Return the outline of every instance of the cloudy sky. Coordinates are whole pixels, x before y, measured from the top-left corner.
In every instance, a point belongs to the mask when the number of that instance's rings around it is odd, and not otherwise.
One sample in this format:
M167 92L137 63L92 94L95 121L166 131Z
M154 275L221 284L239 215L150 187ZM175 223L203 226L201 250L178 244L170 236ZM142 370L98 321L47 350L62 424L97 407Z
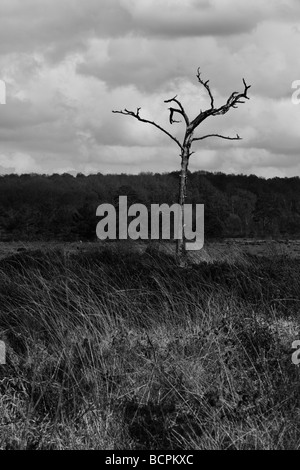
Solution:
M170 125L168 107L163 101L177 94L191 119L211 105L207 94L196 78L197 67L201 68L203 78L208 79L218 107L222 105L233 91L243 91L242 77L252 86L249 92L250 100L223 116L211 117L198 128L198 136L213 132L225 135L241 135L242 141L228 141L213 138L195 143L189 169L251 174L267 177L300 175L300 105L292 103L292 83L300 78L300 0L250 0L111 0L0 0L0 77L6 84L6 104L0 105L0 173L61 173L65 172L102 173L138 173L142 171L164 172L180 169L179 149L173 141L153 127L139 122L133 118L111 113L113 109L140 109L141 116L155 121L180 138L184 130L183 123Z

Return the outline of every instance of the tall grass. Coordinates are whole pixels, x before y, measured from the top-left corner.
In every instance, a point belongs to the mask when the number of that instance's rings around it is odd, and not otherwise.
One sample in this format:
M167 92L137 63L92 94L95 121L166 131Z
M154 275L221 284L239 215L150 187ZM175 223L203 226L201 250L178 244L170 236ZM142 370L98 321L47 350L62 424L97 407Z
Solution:
M185 269L177 267L172 256L150 248L143 254L115 246L99 252L65 255L63 251L21 253L0 261L0 338L7 344L7 364L0 366L0 448L5 449L235 449L296 449L300 447L300 418L299 369L291 361L291 343L299 337L300 263L285 256L258 258L244 255L233 263L209 260Z

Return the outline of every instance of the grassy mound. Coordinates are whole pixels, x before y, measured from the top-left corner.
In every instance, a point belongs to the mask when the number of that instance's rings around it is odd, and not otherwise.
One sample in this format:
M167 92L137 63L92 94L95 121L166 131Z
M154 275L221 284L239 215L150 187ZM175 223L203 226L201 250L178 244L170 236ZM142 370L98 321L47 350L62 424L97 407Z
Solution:
M0 365L0 447L28 449L275 449L299 448L300 418L299 369L291 361L291 343L299 338L300 262L284 256L265 258L246 257L241 263L215 262L197 264L187 269L178 269L172 256L151 249L144 253L135 253L127 249L113 247L99 252L66 254L62 251L44 252L40 251L20 253L0 261L0 337L7 345L7 365Z

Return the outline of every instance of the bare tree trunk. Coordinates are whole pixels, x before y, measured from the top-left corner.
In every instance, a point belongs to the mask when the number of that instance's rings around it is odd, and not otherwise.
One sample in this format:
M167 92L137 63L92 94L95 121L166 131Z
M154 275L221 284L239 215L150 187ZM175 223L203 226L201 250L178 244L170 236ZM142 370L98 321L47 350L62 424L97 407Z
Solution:
M181 166L180 179L179 194L179 198L178 202L181 208L181 238L177 239L176 253L179 258L180 262L183 266L186 264L186 241L184 231L184 207L186 195L187 179L187 174L189 158L189 145L184 145L181 156Z
M174 119L174 115L180 114L183 118L186 126L186 132L182 143L173 135L154 121L142 118L140 114L140 106L134 112L127 109L118 111L114 110L112 112L134 117L138 121L149 124L155 127L172 139L179 147L181 151L181 166L179 196L179 203L181 210L182 221L181 222L181 232L180 237L177 241L176 252L180 266L187 266L186 243L184 228L184 207L186 195L187 177L189 158L194 152L190 152L191 146L193 142L203 140L207 138L214 137L221 138L227 140L241 140L240 136L236 133L236 137L224 136L220 134L209 134L202 136L193 138L194 130L205 120L211 116L224 115L232 108L238 108L237 104L245 103L244 99L250 99L247 95L249 87L243 78L244 92L233 92L224 104L219 107L215 107L214 99L209 84L209 80L205 81L201 78L200 68L197 69L197 77L199 82L206 90L210 99L210 107L204 111L200 110L199 114L191 121L186 113L184 108L176 96L163 102L168 103L175 103L176 107L169 107L170 114L169 119L170 124L182 122Z

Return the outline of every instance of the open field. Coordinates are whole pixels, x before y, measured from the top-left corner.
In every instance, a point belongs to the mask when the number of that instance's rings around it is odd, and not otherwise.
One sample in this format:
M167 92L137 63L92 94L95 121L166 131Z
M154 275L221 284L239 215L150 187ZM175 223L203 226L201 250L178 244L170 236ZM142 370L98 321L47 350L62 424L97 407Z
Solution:
M226 240L215 242L206 242L202 250L194 253L190 252L190 257L194 262L201 261L212 262L225 259L229 260L241 255L246 254L261 256L283 255L299 259L300 257L300 240L268 240L246 239L224 239ZM42 250L46 252L54 250L59 250L67 254L79 252L97 252L101 251L108 246L112 247L120 244L117 242L103 242L99 241L93 242L19 242L0 242L0 259L8 256L26 251ZM121 245L130 247L130 250L141 253L146 250L149 243L128 240ZM174 253L175 249L175 245L167 242L152 242L152 246L166 253Z
M292 342L300 337L299 305L300 301L300 262L297 255L298 242L293 242L293 251L283 243L239 244L225 242L218 244L208 244L189 269L178 268L167 244L162 250L157 245L125 244L17 244L0 244L0 337L7 345L7 364L0 366L0 449L157 449L172 450L189 449L300 449L300 370L292 361Z

